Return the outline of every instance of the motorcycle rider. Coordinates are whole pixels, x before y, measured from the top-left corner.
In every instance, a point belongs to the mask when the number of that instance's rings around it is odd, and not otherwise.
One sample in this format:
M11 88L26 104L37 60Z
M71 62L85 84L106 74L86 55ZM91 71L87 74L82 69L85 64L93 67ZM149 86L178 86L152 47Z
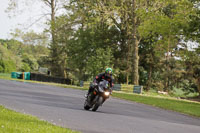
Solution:
M105 72L103 73L98 74L94 79L92 84L91 84L87 93L86 96L85 94L86 99L90 92L92 92L95 88L97 85L98 87L99 82L103 80L107 80L109 82L110 86L110 88L112 88L114 84L113 83L112 72L112 68L106 68ZM112 94L112 89L110 89L111 91Z

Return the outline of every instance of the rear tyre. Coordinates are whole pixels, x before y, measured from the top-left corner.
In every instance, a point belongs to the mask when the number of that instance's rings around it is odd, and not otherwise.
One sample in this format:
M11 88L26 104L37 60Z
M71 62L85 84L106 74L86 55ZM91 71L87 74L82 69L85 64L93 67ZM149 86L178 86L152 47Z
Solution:
M90 102L91 104L91 100L93 96L92 97L92 93L89 93L86 99L84 104L84 108L85 110L89 110L91 107Z
M91 109L90 108L90 106L88 106L88 103L86 98L84 105L84 109L87 110Z

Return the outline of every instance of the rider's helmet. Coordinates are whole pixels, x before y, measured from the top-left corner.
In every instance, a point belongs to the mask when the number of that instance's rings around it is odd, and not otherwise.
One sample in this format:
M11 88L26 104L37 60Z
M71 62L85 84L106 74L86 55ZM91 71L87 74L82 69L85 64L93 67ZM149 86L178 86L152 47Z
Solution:
M112 68L106 68L105 73L105 74L110 75L112 74Z

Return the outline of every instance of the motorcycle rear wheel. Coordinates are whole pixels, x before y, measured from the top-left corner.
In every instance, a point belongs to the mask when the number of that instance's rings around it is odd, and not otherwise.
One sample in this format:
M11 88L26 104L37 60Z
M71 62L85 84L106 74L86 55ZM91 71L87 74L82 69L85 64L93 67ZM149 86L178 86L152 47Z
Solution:
M84 107L85 110L89 110L90 108L90 106L88 106L87 100L85 100Z

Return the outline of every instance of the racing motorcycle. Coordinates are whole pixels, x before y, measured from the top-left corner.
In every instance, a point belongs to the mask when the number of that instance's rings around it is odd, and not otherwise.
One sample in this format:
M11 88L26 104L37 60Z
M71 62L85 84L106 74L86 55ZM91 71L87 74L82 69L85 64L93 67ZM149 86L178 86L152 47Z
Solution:
M88 94L88 96L85 101L84 105L84 109L87 110L92 109L90 110L95 111L100 107L98 106L102 106L102 104L106 101L104 100L108 99L111 93L111 90L109 86L109 82L105 80L104 80L100 82L99 83L97 86L96 85L94 91Z

